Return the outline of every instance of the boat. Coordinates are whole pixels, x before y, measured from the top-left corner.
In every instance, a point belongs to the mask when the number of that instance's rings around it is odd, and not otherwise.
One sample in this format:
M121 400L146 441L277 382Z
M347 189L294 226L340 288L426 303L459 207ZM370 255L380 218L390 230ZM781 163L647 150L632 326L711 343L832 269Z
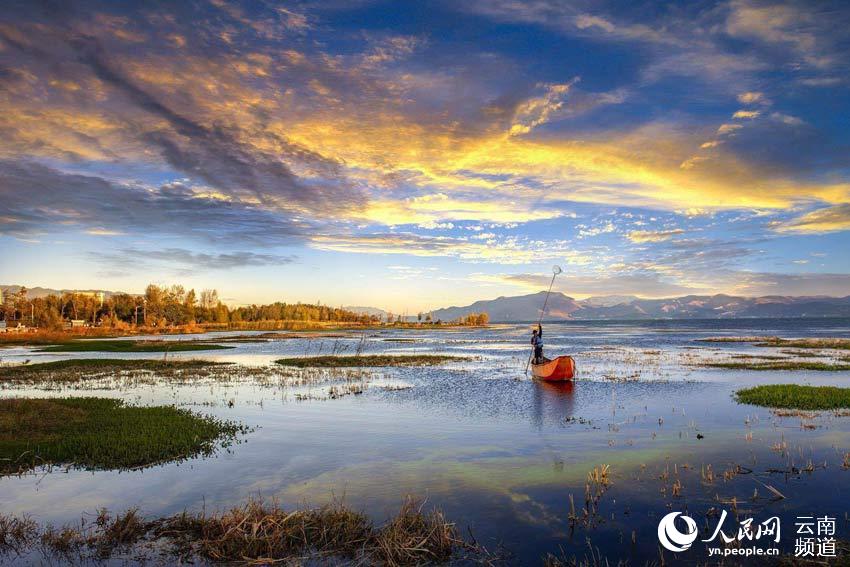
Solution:
M546 361L540 364L531 364L532 373L534 377L540 380L553 382L562 381L572 381L575 371L575 363L571 356L560 356L552 360L546 359Z

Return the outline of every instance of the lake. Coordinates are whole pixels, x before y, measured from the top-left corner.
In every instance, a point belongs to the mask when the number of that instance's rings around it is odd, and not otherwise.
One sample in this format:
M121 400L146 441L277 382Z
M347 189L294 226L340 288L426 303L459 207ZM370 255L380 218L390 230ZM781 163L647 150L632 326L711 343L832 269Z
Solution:
M237 505L254 496L277 500L286 507L321 504L339 497L379 521L395 513L406 494L416 496L437 507L490 551L502 553L511 564L538 565L546 552L584 558L598 553L613 563L621 559L637 564L659 560L658 520L670 512L685 512L710 536L724 510L729 514L723 532L736 533L740 520L778 517L783 530L779 545L783 552L794 552L798 517L836 517L836 538L850 538L847 512L850 501L850 471L842 466L850 449L850 417L839 412L821 412L816 416L778 415L768 409L736 404L733 393L743 386L778 383L850 386L850 372L734 371L700 367L701 361L776 354L780 350L741 343L699 342L715 336L850 337L849 320L724 320L716 321L572 322L544 326L546 355L571 354L578 364L575 384L555 385L534 382L525 376L530 325L494 325L486 329L382 330L257 342L230 342L231 350L169 354L168 358L201 358L262 367L281 357L325 354L428 353L467 355L475 359L438 366L306 371L323 377L314 383L291 385L237 378L227 383L106 385L55 390L3 389L1 396L50 396L91 395L122 398L137 404L174 404L255 427L239 443L214 456L129 472L73 470L0 478L0 510L55 523L79 520L81 514L105 507L115 511L137 506L148 516ZM42 354L18 347L0 350L3 363L81 358L162 358L162 353L118 354ZM713 544L698 542L682 553L663 552L666 562L704 563ZM610 485L601 488L591 481L592 503L584 514L589 472L606 468ZM329 396L332 386L354 381L363 384L361 395ZM166 340L254 334L252 332L160 337Z

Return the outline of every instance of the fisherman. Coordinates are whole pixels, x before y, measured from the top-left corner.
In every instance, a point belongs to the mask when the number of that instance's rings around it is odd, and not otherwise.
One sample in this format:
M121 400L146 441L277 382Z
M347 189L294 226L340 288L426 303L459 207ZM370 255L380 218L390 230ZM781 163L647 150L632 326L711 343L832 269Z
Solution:
M542 326L538 322L538 328L533 330L531 341L534 353L533 356L533 360L534 364L539 364L544 361L543 352Z

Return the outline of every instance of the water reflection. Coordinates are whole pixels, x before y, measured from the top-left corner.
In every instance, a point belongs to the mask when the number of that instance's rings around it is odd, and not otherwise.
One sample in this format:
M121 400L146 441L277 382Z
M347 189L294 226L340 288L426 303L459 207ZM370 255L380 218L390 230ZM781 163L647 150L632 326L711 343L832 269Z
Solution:
M533 417L535 426L540 430L545 422L562 423L574 414L574 391L575 385L573 381L563 382L556 382L534 381L533 388Z

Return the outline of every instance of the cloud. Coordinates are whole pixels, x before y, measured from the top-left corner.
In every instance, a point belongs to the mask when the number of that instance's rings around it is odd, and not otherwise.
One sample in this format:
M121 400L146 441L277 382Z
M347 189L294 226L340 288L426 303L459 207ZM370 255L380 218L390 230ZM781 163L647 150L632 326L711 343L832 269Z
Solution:
M577 298L606 295L633 295L645 298L663 298L694 294L707 295L722 293L752 297L771 295L811 296L820 295L844 297L850 288L850 274L827 273L823 274L797 274L719 270L714 280L696 285L665 276L654 271L637 271L609 274L573 275L568 272L558 278L554 289ZM495 276L486 275L478 276L479 280L508 284L534 291L546 288L551 278L535 274L508 274Z
M111 134L119 134L122 143L116 146L159 156L167 165L191 178L205 183L231 195L249 195L266 205L323 215L359 207L365 202L361 191L346 182L337 162L292 143L283 136L269 130L250 132L244 124L218 119L211 123L199 114L206 104L187 105L181 110L174 107L181 97L162 96L126 71L127 63L110 54L99 38L77 33L68 33L52 30L40 47L11 39L7 30L0 30L0 36L16 48L23 61L31 62L32 68L46 68L54 76L95 81L111 105L101 105L100 115L110 122ZM90 144L92 127L77 120L76 127L85 129L77 137ZM313 174L309 180L294 173L293 168ZM109 158L119 157L101 145L97 147ZM10 127L13 140L26 134ZM102 137L102 130L94 135ZM51 124L49 119L42 129Z
M841 17L836 18L832 11L804 8L789 4L763 4L742 0L734 0L729 5L729 12L725 28L727 33L734 37L752 39L777 46L784 46L791 50L804 64L816 68L827 68L835 63L832 41L832 26L842 25ZM846 17L842 24L846 25Z
M664 230L646 231L642 230L636 231L632 231L627 234L627 238L631 241L637 243L646 243L667 241L674 236L685 233L685 231L681 229L673 229L669 230Z
M573 297L582 298L590 296L617 295L635 295L648 298L659 298L705 292L705 288L693 287L667 280L657 273L651 271L627 273L574 275L567 271L557 278L554 289ZM510 274L495 276L478 276L485 281L508 284L534 291L547 288L552 277L531 274Z
M734 287L735 293L750 296L777 295L806 296L822 296L845 297L850 293L850 274L832 273L814 273L798 274L738 271L723 277L735 282Z
M774 230L781 232L814 233L823 233L850 230L850 203L814 210L796 218L783 222L776 222L771 225Z
M573 249L567 242L558 240L544 241L531 240L526 238L496 236L487 240L459 237L420 235L412 233L385 233L383 234L337 235L318 235L311 238L311 246L318 249L349 253L370 254L402 254L427 257L449 257L472 263L523 264L567 258L577 264L588 264L591 260L589 256Z
M477 0L463 4L464 10L488 17L499 21L516 22L539 25L558 30L568 34L584 34L593 37L598 35L618 41L637 41L649 43L672 44L678 43L675 38L661 29L639 23L617 22L598 14L578 13L573 5L555 0L541 0L530 3L523 3L510 0Z
M725 123L720 126L717 131L717 135L729 135L742 128L741 124L733 124Z
M192 274L200 271L229 270L254 266L272 266L289 264L295 261L296 257L241 251L222 253L212 253L196 252L181 248L169 248L158 250L150 250L134 248L124 248L110 252L92 252L88 254L90 258L111 270L124 270L137 272L141 269L149 269L162 266L173 269L177 274Z
M540 96L531 98L523 102L517 107L508 133L512 136L526 134L536 127L552 120L556 114L565 104L564 100L573 85L577 82L579 78L575 78L566 84L558 84L546 85L544 94Z
M0 234L23 237L47 233L77 230L97 235L117 235L123 233L169 235L217 244L266 246L297 243L303 239L304 235L315 228L314 224L237 200L210 196L207 192L179 184L152 187L136 183L118 183L96 176L64 172L33 162L0 160L0 217L12 220L0 224Z
M737 97L738 101L744 104L766 103L766 100L762 92L750 91L752 92L748 92L740 93Z
M771 118L774 120L790 126L799 126L805 123L803 120L797 117L777 112L771 113Z
M471 221L505 223L523 223L531 221L558 218L565 215L564 211L557 209L536 208L535 203L518 200L511 200L501 196L486 198L474 195L451 196L445 193L431 193L401 200L372 200L364 210L356 215L359 218L389 226L413 224L429 227L448 221Z
M575 228L579 229L578 234L579 239L596 236L603 234L612 233L616 231L616 227L611 220L603 223L599 223L592 227L588 227L584 225L579 225Z
M814 77L800 80L801 84L812 87L829 87L841 84L844 82L844 79L837 77Z
M736 119L754 119L760 115L760 111L743 110L739 110L734 113L732 117Z

